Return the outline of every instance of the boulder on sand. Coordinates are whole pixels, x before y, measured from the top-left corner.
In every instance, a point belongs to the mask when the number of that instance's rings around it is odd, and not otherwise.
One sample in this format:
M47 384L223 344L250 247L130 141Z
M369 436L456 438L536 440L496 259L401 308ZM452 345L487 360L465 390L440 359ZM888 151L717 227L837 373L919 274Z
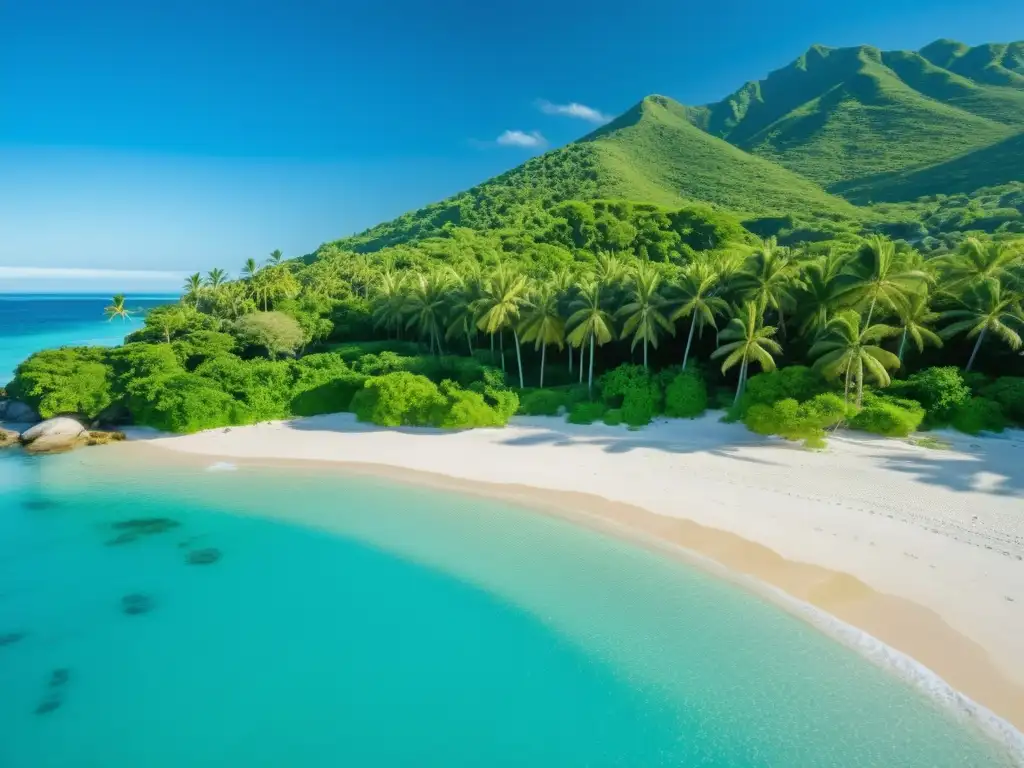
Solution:
M50 453L70 450L84 443L87 433L85 427L78 421L69 417L56 417L37 424L21 434L20 441L28 451L36 453Z
M29 423L34 424L39 422L41 418L39 414L31 407L19 401L6 401L1 418L10 423Z

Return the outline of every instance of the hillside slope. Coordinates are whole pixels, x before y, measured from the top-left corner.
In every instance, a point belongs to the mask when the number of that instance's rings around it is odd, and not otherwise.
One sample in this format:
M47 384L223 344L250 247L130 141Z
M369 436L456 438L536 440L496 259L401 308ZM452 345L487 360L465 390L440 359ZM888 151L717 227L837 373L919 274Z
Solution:
M1024 42L973 47L941 40L917 52L900 51L884 52L868 46L834 49L816 45L788 66L773 72L764 80L751 82L723 101L685 111L689 120L706 131L752 153L774 161L834 191L868 186L874 177L932 165L1001 142L1024 129ZM964 180L979 187L996 183L980 168L977 177Z
M984 178L986 187L996 186L1016 181L1024 181L1024 131L994 144L934 164L843 185L836 185L835 190L851 201L860 204L906 201L933 195L969 194L979 189L978 180Z
M863 213L846 201L828 193L812 182L764 158L752 155L695 127L688 119L686 107L662 96L649 96L612 122L575 143L530 160L516 168L446 200L426 206L340 242L343 246L367 251L434 235L448 224L482 230L515 226L544 208L561 201L621 198L675 207L690 202L709 202L745 216L792 215L802 219L859 220Z

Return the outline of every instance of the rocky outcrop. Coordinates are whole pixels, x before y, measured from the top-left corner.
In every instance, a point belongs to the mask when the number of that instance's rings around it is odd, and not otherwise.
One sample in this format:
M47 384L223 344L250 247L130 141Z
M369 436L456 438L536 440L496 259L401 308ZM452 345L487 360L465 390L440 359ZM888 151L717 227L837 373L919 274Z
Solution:
M125 432L115 431L102 431L92 430L87 433L85 440L85 444L89 446L104 445L114 442L124 441L126 438Z
M8 400L0 404L0 419L10 423L25 423L34 424L38 423L41 419L40 415L31 407L19 401L12 401Z
M148 613L154 606L154 601L150 596L139 593L126 595L122 599L122 612L128 615L138 615Z
M20 436L18 432L0 427L0 449L8 447L18 446Z
M20 435L20 441L30 453L53 453L71 450L86 443L88 434L84 426L76 420L68 417L58 417L41 422L30 428Z
M215 548L205 548L190 552L186 559L187 563L191 565L205 565L217 562L221 557L221 551Z

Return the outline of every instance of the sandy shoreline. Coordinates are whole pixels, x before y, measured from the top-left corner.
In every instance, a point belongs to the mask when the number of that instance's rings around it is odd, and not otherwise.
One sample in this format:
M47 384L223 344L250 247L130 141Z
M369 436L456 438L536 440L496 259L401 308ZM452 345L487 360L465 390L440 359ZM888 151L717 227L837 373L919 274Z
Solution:
M577 427L558 419L520 418L506 429L440 433L430 430L385 430L358 424L350 414L340 414L172 437L134 434L154 447L200 456L261 461L344 462L346 469L516 501L651 544L680 547L827 612L922 663L971 698L1024 731L1024 662L1020 651L1024 628L1024 434L982 439L951 435L952 450L932 450L897 441L846 437L832 439L828 452L810 452L747 432L743 426L719 424L716 417L659 423L637 432L603 426Z

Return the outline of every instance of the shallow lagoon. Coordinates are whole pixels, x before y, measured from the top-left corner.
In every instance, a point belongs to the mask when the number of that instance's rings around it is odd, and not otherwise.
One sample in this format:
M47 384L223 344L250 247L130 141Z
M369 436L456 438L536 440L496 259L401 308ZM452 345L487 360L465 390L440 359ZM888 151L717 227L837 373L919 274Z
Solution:
M243 467L220 472L188 462L138 460L129 445L40 458L0 453L0 636L24 636L0 646L0 764L11 768L55 766L245 766L428 765L980 766L1005 764L994 747L903 683L766 601L673 559L539 513L472 496L418 488L326 468ZM213 563L189 564L189 555L214 548L222 556ZM174 526L116 527L143 518L171 520ZM146 611L125 613L125 596L144 596ZM36 712L45 701L59 702L51 711Z

